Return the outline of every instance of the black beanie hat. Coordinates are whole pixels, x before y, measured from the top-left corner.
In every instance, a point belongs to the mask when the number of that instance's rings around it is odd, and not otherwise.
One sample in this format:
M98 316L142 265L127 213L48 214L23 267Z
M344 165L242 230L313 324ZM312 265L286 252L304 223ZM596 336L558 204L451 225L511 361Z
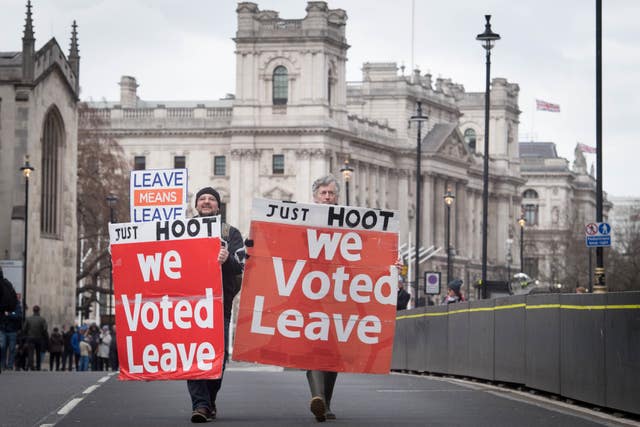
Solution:
M195 198L195 203L197 207L197 202L201 195L206 194L208 194L212 195L217 201L219 207L221 203L220 200L220 196L218 192L214 189L211 187L204 187L198 191Z

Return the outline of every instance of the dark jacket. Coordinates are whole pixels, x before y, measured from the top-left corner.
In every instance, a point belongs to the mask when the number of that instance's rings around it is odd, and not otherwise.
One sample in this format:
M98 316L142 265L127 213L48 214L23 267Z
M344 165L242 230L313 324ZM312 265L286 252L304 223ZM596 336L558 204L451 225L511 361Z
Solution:
M23 334L28 338L43 339L46 341L48 340L48 328L46 320L37 313L35 313L26 319L22 329Z
M397 299L397 310L405 310L411 297L410 296L407 291L403 288L399 288L398 290Z
M228 239L223 229L223 235L222 240L226 240L227 248L229 255L222 267L222 279L224 302L224 314L225 318L230 319L232 309L233 299L240 289L239 283L244 269L244 264L246 256L246 251L241 234L238 229L232 226L228 226L229 230L228 235Z
M60 332L55 331L51 333L49 340L49 351L52 353L61 353L63 349L63 337L61 333L60 335Z

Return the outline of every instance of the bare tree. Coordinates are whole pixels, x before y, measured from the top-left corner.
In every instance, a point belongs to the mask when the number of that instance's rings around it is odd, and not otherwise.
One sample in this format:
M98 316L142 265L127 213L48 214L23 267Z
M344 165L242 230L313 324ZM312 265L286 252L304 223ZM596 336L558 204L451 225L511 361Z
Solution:
M606 262L606 283L610 291L623 291L640 290L640 215L636 214L631 216L628 225L619 230L617 230L615 236L617 240L616 246L611 248L608 252Z
M125 157L124 152L118 142L104 131L108 122L108 118L100 114L100 110L90 108L85 104L81 104L79 108L77 206L78 228L78 251L79 255L76 280L78 285L77 293L85 295L81 309L87 316L93 302L98 301L97 292L105 296L109 294L108 282L110 270L108 227L111 210L106 197L114 194L118 199L113 207L116 222L127 222L129 201L129 176L130 166Z

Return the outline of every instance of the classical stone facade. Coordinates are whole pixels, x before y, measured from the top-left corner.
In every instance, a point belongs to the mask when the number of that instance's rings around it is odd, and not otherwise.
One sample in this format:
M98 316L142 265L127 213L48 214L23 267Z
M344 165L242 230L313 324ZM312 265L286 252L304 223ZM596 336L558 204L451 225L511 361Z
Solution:
M420 101L428 119L422 130L422 229L421 246L439 249L420 269L446 271L444 194L449 188L456 197L451 216L451 244L454 249L454 275L472 284L481 276L483 139L484 129L484 93L466 93L463 86L446 79L435 79L416 70L408 75L394 63L365 63L361 83L346 82L347 41L345 37L346 11L329 8L326 2L310 1L303 19L283 20L273 11L261 11L255 3L242 2L237 6L236 59L236 93L220 100L207 102L143 101L137 95L138 82L131 76L122 77L120 101L91 103L88 113L102 116L106 125L94 131L113 136L120 142L135 168L170 168L184 164L189 170L190 198L201 186L210 185L221 191L228 221L245 233L249 230L249 207L253 198L260 197L310 202L312 180L329 172L338 176L347 158L354 171L350 186L350 204L381 209L398 209L401 213L401 242L408 243L415 228L417 126L408 124ZM505 280L507 268L505 241L512 237L520 208L520 164L517 138L519 118L518 85L494 78L491 102L491 119L488 278ZM340 202L346 203L344 190Z
M22 266L25 240L25 220L28 224L27 283L27 304L30 308L36 304L42 306L42 314L53 325L73 322L75 310L76 239L77 233L76 208L77 114L79 59L75 21L73 25L70 54L67 58L54 38L36 51L30 2L29 1L21 51L0 52L0 219L0 257L5 265ZM30 176L28 209L25 213L25 180L19 170L25 163L25 155L34 169ZM14 272L13 278L19 290L23 290L22 274Z
M596 217L596 181L592 171L587 171L586 159L577 145L573 167L569 168L569 161L557 155L555 144L550 142L522 142L520 148L522 177L526 179L526 183L522 190L522 214L526 220L524 232L524 272L546 284L563 286L570 292L577 283L562 283L569 276L575 280L574 274L567 274L571 266L566 263L577 264L570 256L575 256L587 264L589 252L584 241L584 225L589 222L594 222ZM603 215L606 222L612 205L604 196ZM519 232L513 250L516 254L520 244ZM595 266L595 254L592 260ZM519 229L519 225L513 224Z

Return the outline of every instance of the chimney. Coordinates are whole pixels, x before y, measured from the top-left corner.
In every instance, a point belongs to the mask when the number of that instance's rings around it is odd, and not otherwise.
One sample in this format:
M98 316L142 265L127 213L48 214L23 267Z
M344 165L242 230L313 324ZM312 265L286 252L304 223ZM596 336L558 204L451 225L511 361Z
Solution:
M120 103L122 108L136 108L138 99L137 94L137 89L138 85L135 78L130 76L122 76L119 84L120 86Z

